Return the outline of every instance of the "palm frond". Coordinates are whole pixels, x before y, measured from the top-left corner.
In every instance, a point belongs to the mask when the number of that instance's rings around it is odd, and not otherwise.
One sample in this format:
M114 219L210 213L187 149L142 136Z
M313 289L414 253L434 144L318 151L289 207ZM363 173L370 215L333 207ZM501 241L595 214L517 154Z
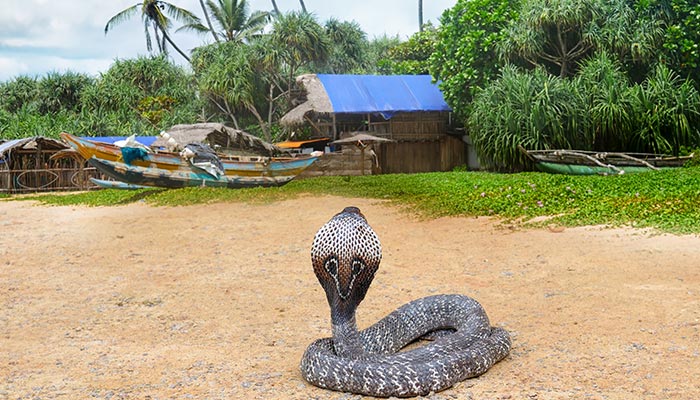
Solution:
M190 11L183 8L178 7L168 2L162 1L158 1L158 5L163 7L163 11L177 21L184 24L201 24L201 20L194 14Z
M224 5L223 0L218 0L215 2L212 0L207 0L206 3L209 10L210 16L212 19L216 21L219 26L223 29L226 25L226 15L224 11Z
M129 19L135 15L138 14L140 3L133 6L127 8L121 11L112 17L106 24L104 30L105 34L116 25L121 23Z
M198 33L209 33L209 28L200 23L196 23L194 24L190 24L184 25L179 28L175 31L176 33L182 31L192 31Z

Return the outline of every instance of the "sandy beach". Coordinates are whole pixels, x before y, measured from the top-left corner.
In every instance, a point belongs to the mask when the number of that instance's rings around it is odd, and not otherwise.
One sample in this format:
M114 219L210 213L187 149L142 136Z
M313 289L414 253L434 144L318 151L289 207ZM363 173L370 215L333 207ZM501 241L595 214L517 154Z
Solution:
M358 324L364 328L411 299L441 293L460 293L474 297L484 306L493 324L507 329L513 336L512 354L481 376L429 397L439 399L700 399L700 236L661 235L636 230L593 227L569 229L522 229L488 218L420 218L377 200L311 196L268 204L216 204L181 207L152 207L142 203L116 207L48 207L29 201L0 201L0 398L73 399L343 399L358 397L307 385L299 373L299 361L308 343L331 334L326 298L311 269L309 252L314 233L333 215L349 204L360 207L382 242L384 259L366 298L358 310Z

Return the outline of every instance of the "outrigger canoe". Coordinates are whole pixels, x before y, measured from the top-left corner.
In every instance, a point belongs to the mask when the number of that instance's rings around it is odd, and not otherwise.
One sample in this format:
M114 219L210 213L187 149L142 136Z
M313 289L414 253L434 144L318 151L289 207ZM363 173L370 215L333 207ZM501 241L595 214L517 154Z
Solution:
M220 156L225 176L244 177L294 177L303 171L318 159L318 155L301 155L297 157L276 157ZM122 149L116 145L88 140L64 132L60 134L63 140L82 155L87 161L94 157L105 161L123 162ZM170 171L188 171L192 165L176 152L148 152L143 158L131 161L129 165L146 168L153 168Z
M692 158L692 155L675 157L666 155L643 153L599 152L571 150L527 150L521 147L519 149L533 162L538 170L550 173L574 175L614 175L645 172L649 171L680 167Z
M142 167L93 157L88 160L89 164L104 174L116 180L133 185L168 188L201 187L243 188L281 186L292 180L295 176L234 176L226 175L216 176L201 168L193 166L186 170L171 170L149 167Z

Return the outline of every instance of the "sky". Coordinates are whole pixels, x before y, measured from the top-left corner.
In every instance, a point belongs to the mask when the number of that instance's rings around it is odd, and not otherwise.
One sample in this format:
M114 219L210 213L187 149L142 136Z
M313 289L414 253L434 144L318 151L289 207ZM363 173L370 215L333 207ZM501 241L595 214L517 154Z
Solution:
M136 4L139 0L0 0L0 81L6 81L21 75L42 76L47 73L71 71L85 73L95 76L106 71L115 59L125 59L147 54L143 25L140 15L113 28L108 34L104 35L104 26L109 19L123 9ZM307 10L315 15L321 24L331 17L338 19L357 22L371 39L385 34L405 40L418 30L417 0L304 0ZM457 0L423 0L424 22L430 21L438 25L440 16L445 9L453 7ZM211 40L211 38L193 33L179 33L171 35L176 44L187 51ZM194 12L203 19L203 15L198 0L168 0L174 5ZM298 0L277 0L277 4L282 12L301 9ZM270 0L249 0L250 10L270 10L272 5ZM170 54L173 61L184 64L184 60L172 48Z

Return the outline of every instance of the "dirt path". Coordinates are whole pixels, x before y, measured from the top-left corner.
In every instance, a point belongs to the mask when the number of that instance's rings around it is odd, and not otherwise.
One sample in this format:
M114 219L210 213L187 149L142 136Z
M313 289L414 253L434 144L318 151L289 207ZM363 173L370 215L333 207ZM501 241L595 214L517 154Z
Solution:
M488 219L446 218L427 221L416 219L378 201L332 197L311 197L265 205L226 204L158 209L140 204L111 208L45 207L26 202L0 202L0 398L53 398L340 399L353 397L308 386L297 371L300 357L310 341L330 334L328 306L309 264L309 249L315 230L346 205L359 206L381 239L384 250L383 263L359 312L358 323L363 328L407 301L436 293L464 293L482 302L493 323L511 331L515 343L511 355L482 376L431 397L438 399L700 399L700 237L645 234L627 230L569 229L560 232L507 229Z

